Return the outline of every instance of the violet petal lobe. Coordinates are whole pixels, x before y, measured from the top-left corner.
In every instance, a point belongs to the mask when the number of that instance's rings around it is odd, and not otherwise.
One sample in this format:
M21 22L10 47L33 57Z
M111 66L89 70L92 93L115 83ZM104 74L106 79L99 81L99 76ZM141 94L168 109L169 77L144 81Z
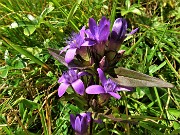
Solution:
M117 86L115 90L116 91L132 91L133 89L133 87L120 86Z
M112 36L111 34L112 38L116 39L120 30L122 26L122 22L121 18L117 18L119 19L116 19L113 25L112 30Z
M71 48L67 50L65 57L65 62L67 63L71 62L74 58L74 57L76 54L76 52L77 48Z
M65 92L69 86L70 84L65 83L61 83L58 89L58 94L60 98Z
M76 117L72 114L70 114L70 119L71 125L75 131L75 121Z
M79 79L77 80L71 84L73 88L78 94L83 95L84 93L85 88L83 83L81 79Z
M87 133L88 127L87 116L83 116L85 117L81 117L81 133Z
M89 28L92 34L95 35L95 31L97 28L97 26L96 21L92 18L90 18L89 21Z
M82 131L81 126L81 121L79 116L77 116L75 120L75 131L79 133L81 133L81 129Z
M85 75L88 75L88 73L83 71L82 72L78 72L78 78L79 78Z
M66 51L66 50L70 48L70 45L67 45L67 46L63 48L60 52L60 54L61 54Z
M84 40L85 36L85 26L83 26L81 30L80 29L79 33L82 39L83 38Z
M88 42L88 40L84 42L81 46L92 46L96 44L96 42L94 41L89 40Z
M105 25L104 28L103 27L100 33L99 41L107 41L109 36L110 30L110 25Z
M90 112L86 112L87 118L87 119L88 124L91 120L91 117L92 113Z
M59 78L58 83L64 83L66 81L64 77L63 76L63 75Z
M99 68L97 69L99 76L99 77L103 86L105 85L103 84L105 84L107 80L105 75L103 71Z
M111 36L112 36L113 39L117 40L121 40L122 41L125 37L126 32L127 28L127 24L126 20L122 18L117 18L119 19L116 19L113 25L112 32Z
M102 29L103 26L108 23L108 21L105 16L103 16L100 21L99 24L100 29Z
M132 34L131 35L137 32L139 28L137 28L133 30L128 34Z
M122 97L118 94L113 92L108 92L110 95L117 99L120 99Z
M98 94L105 93L105 91L103 87L99 85L92 85L86 88L86 93L89 94Z

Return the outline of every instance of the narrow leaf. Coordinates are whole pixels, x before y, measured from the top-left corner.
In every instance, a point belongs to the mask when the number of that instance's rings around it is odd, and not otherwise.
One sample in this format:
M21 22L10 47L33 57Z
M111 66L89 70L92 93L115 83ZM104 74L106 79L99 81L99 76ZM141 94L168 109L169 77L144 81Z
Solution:
M68 65L65 61L63 56L60 55L60 51L55 49L49 48L48 49L49 53L57 60L61 63L67 67L68 67Z
M112 114L108 115L100 114L100 115L112 120L113 121L126 123L130 123L136 125L138 124L138 120L132 119L134 120L125 119L119 118L115 118Z
M170 83L169 83L157 78L149 76L145 74L140 73L135 71L120 67L116 69L115 70L116 75L117 73L117 78L113 78L111 77L113 80L121 85L125 86L134 87L168 87L170 88L175 87Z
M69 13L67 18L67 22L71 19L76 11L82 0L78 0L71 9Z
M40 65L46 69L48 70L51 69L47 66L49 65L47 65L40 60L34 56L29 52L24 49L20 46L13 43L7 39L3 37L1 38L4 40L4 44L8 46L10 46L17 51L22 54L29 58L36 63Z

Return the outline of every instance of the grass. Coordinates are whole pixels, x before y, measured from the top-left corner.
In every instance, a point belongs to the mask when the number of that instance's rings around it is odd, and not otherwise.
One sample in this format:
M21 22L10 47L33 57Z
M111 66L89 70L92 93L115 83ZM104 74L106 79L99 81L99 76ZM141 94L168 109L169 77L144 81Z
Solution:
M127 19L129 31L134 28L138 27L139 31L134 36L126 40L120 48L126 50L125 56L118 65L138 71L153 76L157 77L172 83L175 87L170 89L160 88L136 88L134 92L122 93L122 100L118 100L111 99L106 109L106 113L111 113L115 118L109 117L105 117L105 113L101 115L104 123L94 125L94 131L97 135L106 134L168 134L175 135L180 132L180 126L179 122L180 118L180 86L179 82L180 78L180 48L179 39L180 35L179 31L180 17L179 2L174 0L163 0L159 1L151 0L128 0L116 1L98 0L76 1L72 0L68 1L62 0L42 0L37 2L36 0L26 0L22 1L16 0L0 0L0 74L0 134L5 134L9 135L16 134L31 135L42 134L47 135L54 134L52 135L60 134L64 135L74 133L70 125L69 114L74 112L74 114L87 111L86 100L76 95L70 91L65 97L59 98L57 95L57 89L59 85L57 82L58 78L66 68L48 53L47 48L53 48L60 49L66 45L65 41L72 32L78 32L81 27L87 24L89 18L92 17L98 20L103 16L109 17L112 25L116 18L122 17Z

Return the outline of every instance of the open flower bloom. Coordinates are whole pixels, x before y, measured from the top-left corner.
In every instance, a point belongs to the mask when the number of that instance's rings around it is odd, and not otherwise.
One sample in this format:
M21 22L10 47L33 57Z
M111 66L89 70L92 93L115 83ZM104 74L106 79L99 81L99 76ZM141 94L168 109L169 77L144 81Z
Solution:
M58 82L61 83L58 89L58 94L60 98L65 92L69 86L73 86L72 87L78 94L83 95L84 93L85 88L83 83L81 79L79 78L84 75L84 72L79 72L79 74L77 70L75 70L71 69L63 73L63 75L59 78Z
M65 61L66 63L70 63L74 58L77 52L77 50L80 50L81 48L81 46L89 46L87 41L85 41L85 27L84 27L78 32L80 33L74 33L70 39L71 40L67 41L67 43L68 45L61 50L60 55L61 53L66 51L65 57Z
M99 68L97 70L99 75L100 81L101 79L102 86L100 85L92 85L86 88L86 93L89 94L108 94L116 98L116 99L120 99L121 97L118 93L117 95L117 91L127 91L131 90L131 89L119 86L119 85L114 82L109 78L110 79L106 79L106 77L103 71Z
M72 127L78 135L86 135L88 131L88 126L91 120L91 113L89 112L85 113L81 113L75 116L72 114L70 114L70 120Z

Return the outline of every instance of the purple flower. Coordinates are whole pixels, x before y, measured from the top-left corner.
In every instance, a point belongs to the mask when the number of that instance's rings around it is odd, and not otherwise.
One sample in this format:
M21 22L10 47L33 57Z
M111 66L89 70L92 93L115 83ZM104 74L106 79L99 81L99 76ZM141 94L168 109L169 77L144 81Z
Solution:
M116 48L115 49L119 48L120 44L123 42L127 35L126 36L127 32L127 21L125 19L121 18L117 18L114 23L113 26L111 34L111 41L115 42L115 44L114 44L111 42L110 46L108 47L112 49ZM137 28L133 30L128 34L132 34L131 35L137 32L138 28Z
M72 114L70 114L70 121L72 126L76 133L80 135L84 135L87 134L88 130L88 126L91 120L91 113L89 112L85 113L82 113L75 116Z
M67 41L67 43L68 45L61 50L60 54L65 51L66 51L65 57L65 61L66 63L70 63L74 58L77 52L77 50L80 50L81 46L88 46L88 44L85 40L85 27L83 27L80 31L79 33L74 33L70 39L71 40Z
M96 21L92 18L89 19L89 29L86 30L87 40L89 40L89 44L91 45L98 44L102 42L106 42L108 39L108 37L110 33L110 21L105 18L107 17L102 17L102 18L99 23L99 25L97 25Z
M119 19L116 19L113 25L111 36L111 38L115 40L116 41L120 41L121 42L125 39L127 28L127 21L126 20L122 18L117 18Z
M118 85L113 81L109 78L110 79L106 79L104 72L99 68L97 70L99 75L100 81L101 79L102 86L100 85L92 85L87 88L86 89L86 93L91 94L108 94L116 98L116 99L120 99L121 97L118 93L117 95L117 91L121 91L123 90L128 91L131 89L121 87Z
M85 88L83 83L81 79L79 78L84 75L84 72L79 72L78 74L77 70L75 70L71 69L63 73L63 75L59 78L58 82L61 83L58 89L58 94L60 98L65 92L69 86L72 86L73 88L78 94L83 95L84 93Z

